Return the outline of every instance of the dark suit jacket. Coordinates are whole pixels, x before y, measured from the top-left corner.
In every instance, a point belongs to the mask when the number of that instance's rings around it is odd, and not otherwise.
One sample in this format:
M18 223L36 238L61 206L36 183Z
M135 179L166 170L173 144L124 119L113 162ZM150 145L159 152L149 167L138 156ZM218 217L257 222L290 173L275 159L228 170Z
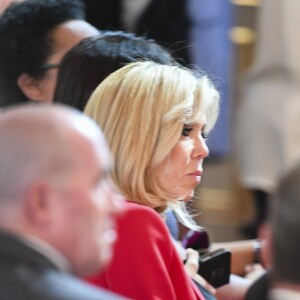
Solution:
M271 275L271 271L268 271L253 283L251 287L249 289L246 295L245 300L268 300L268 293L270 286Z
M3 300L90 300L116 300L124 299L106 291L94 287L72 276L57 269L49 260L39 253L24 244L12 235L0 232L0 299Z

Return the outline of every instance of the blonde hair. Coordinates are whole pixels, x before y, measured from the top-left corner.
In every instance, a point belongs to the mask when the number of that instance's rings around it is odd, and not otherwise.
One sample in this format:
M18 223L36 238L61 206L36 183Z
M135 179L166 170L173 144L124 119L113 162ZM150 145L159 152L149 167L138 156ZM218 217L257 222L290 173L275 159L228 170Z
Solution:
M115 160L113 179L125 197L137 203L149 206L161 212L171 203L180 205L178 199L173 199L170 195L170 191L166 191L159 186L156 169L171 151L179 140L182 132L183 126L187 124L192 124L199 120L202 115L206 115L208 131L212 128L216 120L218 112L218 103L219 95L206 76L198 77L191 71L178 66L171 66L163 65L152 62L135 62L127 65L108 76L97 88L91 96L85 109L85 113L97 122L104 132Z

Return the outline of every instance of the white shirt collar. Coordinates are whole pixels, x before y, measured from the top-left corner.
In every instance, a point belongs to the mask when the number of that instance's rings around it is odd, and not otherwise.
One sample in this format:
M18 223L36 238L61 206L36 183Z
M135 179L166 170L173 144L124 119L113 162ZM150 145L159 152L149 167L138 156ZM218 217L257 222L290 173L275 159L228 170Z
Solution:
M48 243L37 237L30 235L25 235L27 236L22 236L21 239L26 245L40 253L44 256L48 258L59 270L66 272L70 272L71 270L71 266L67 259L58 251L52 246L48 244Z

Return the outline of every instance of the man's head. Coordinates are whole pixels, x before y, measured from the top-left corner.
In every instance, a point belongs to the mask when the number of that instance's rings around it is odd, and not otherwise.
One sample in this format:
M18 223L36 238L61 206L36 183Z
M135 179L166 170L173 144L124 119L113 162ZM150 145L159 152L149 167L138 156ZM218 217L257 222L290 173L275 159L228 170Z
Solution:
M108 262L112 253L112 247L115 237L114 225L116 214L120 213L120 200L114 193L109 178L111 165L110 154L105 141L97 126L91 120L76 111L61 107L52 106L28 105L30 106L9 109L3 112L0 119L0 228L19 235L32 235L43 240L58 250L70 263L75 274L80 275L85 275L97 270Z
M14 3L10 5L0 17L0 77L1 107L30 100L41 101L52 101L56 80L57 70L57 66L66 52L84 38L95 35L99 33L94 27L84 21L84 7L81 0L28 0L18 3Z
M281 181L277 190L272 200L271 227L271 231L270 248L275 278L276 282L300 285L300 233L300 160L294 167L292 171Z

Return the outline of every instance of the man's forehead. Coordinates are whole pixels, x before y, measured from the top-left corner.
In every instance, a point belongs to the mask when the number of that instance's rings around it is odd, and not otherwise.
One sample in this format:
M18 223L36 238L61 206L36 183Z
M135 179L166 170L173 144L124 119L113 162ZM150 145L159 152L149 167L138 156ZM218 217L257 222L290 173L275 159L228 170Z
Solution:
M69 20L71 21L67 21L61 24L59 27L66 32L67 31L83 38L89 36L94 35L98 35L100 34L99 30L92 25L87 22L83 20Z
M65 22L57 26L51 33L54 40L58 47L72 47L78 43L83 39L89 37L97 35L99 35L99 31L94 27L90 24L85 21L81 20L71 20L66 22Z
M52 61L49 62L54 63L60 63L61 59L66 53L68 51L73 47L79 43L82 39L93 36L99 35L99 31L94 27L85 21L81 20L70 20L59 25L51 32L51 36L54 41L54 52L53 56L58 56Z

